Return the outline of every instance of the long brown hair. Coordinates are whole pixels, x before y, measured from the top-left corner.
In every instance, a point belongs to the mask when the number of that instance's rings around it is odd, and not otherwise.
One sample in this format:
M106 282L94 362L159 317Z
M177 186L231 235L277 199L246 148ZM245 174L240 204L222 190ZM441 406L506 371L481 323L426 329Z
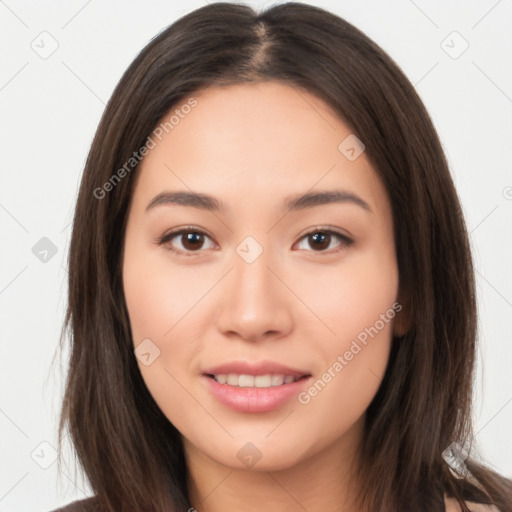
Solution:
M59 427L59 451L64 428L68 426L74 449L100 505L107 511L185 511L189 508L186 464L179 432L163 414L147 390L136 363L122 284L121 259L127 214L138 165L125 165L144 144L161 119L171 108L208 85L275 80L306 91L325 101L364 143L366 154L387 189L392 206L401 289L405 290L409 329L405 337L393 339L388 367L380 387L367 411L359 474L365 485L360 494L360 507L377 512L444 511L443 494L455 497L466 511L464 500L495 504L503 512L512 510L512 482L476 461L471 450L473 436L471 410L476 341L476 303L473 265L464 218L443 151L428 113L408 79L388 55L356 27L326 10L300 3L280 3L258 14L247 5L219 2L200 8L182 17L154 38L139 54L123 75L105 110L88 155L77 200L69 256L69 302L62 333L69 331L71 348L67 380ZM471 453L459 469L450 468L442 454L457 443Z

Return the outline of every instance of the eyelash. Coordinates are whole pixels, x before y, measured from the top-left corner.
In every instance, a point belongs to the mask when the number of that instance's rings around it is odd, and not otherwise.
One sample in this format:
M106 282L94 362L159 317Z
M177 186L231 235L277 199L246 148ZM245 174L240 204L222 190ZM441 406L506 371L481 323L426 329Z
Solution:
M350 247L354 242L352 239L334 230L321 228L315 228L302 236L300 240L301 240L311 235L319 233L329 235L333 235L341 241L341 247L335 250L327 251L312 251L314 252L331 254L340 252L346 248ZM157 240L158 245L163 245L179 235L192 233L197 234L204 235L210 238L205 232L192 226L183 228L165 234ZM201 250L195 251L184 251L167 246L166 249L178 255L188 257L195 256L202 251Z

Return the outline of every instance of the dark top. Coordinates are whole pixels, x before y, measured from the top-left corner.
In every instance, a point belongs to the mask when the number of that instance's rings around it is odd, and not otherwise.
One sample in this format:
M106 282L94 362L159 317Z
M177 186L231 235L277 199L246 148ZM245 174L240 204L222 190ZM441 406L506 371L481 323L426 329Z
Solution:
M50 512L102 512L102 509L98 507L97 498L94 496L84 499L74 501L63 507ZM470 506L470 510L477 512L500 512L496 507L477 504L472 502L465 502ZM452 500L449 500L449 505L445 507L445 512L455 510L459 511L461 507L450 504Z
M74 501L68 504L63 507L56 509L50 512L101 512L101 510L98 506L97 502L97 498L95 496L80 500Z

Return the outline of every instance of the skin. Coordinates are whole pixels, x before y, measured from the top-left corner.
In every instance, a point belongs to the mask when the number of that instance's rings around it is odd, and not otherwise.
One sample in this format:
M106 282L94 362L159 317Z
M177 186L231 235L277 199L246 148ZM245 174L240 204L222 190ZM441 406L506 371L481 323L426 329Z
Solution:
M139 169L128 217L123 258L123 284L135 348L148 337L161 353L148 367L137 360L144 381L161 410L182 434L191 482L191 506L205 512L357 510L351 504L360 481L349 485L362 437L365 412L376 393L387 366L392 336L405 333L404 310L387 323L306 406L293 399L273 411L261 413L235 412L212 397L200 374L206 367L237 359L251 361L267 359L310 372L314 383L349 348L360 332L371 326L400 299L391 207L385 188L363 152L354 162L347 159L337 147L352 131L326 104L307 92L274 82L223 87L213 86L193 95L199 103L147 154ZM334 189L346 189L365 200L373 212L349 202L328 204L285 213L284 196ZM199 192L215 196L227 206L224 212L212 212L182 205L161 205L146 211L146 207L158 193L179 190ZM160 246L157 239L172 230L192 226L208 234L193 246L180 234ZM264 251L250 264L235 251L247 236L252 236ZM327 227L354 239L350 246L333 236L319 249L307 234L320 232ZM258 448L262 458L249 469L236 455L249 441ZM193 254L188 257L170 252L169 246Z

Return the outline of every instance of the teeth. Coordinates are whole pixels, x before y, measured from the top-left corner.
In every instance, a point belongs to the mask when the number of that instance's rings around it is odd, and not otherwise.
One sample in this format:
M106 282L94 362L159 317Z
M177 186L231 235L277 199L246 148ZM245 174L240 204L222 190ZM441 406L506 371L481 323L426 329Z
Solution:
M214 375L214 379L221 384L227 384L232 386L245 387L267 388L284 384L292 383L300 378L289 375L282 375L278 374L274 375L269 374L256 376L243 374L240 375L236 374L220 374Z
M273 375L271 379L271 383L273 387L274 386L282 385L284 381L284 376L282 375Z

